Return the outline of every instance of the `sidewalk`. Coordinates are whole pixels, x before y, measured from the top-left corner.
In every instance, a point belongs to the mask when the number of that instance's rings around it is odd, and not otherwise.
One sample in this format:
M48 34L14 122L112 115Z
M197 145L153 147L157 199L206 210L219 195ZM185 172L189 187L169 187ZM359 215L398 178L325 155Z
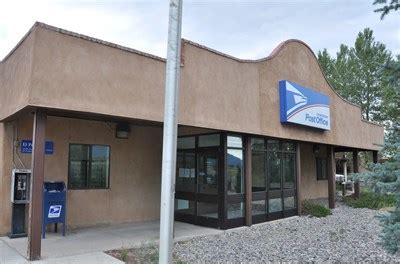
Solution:
M116 225L104 227L83 229L68 231L65 237L58 233L46 233L46 239L42 239L42 260L33 263L119 263L123 263L103 252L105 251L115 249L139 246L145 243L154 243L158 241L159 229L159 221L152 221L150 222ZM27 238L10 239L7 237L0 237L0 264L17 263L30 263L26 260L27 242ZM188 239L193 237L214 234L223 233L223 231L179 222L175 222L175 241Z

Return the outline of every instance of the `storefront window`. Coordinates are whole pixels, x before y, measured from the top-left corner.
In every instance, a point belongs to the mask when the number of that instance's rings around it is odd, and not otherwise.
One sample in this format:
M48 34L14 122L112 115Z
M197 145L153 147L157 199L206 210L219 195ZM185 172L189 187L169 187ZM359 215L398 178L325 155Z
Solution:
M218 134L213 134L209 135L205 135L199 136L199 147L207 147L220 146L220 135Z
M296 208L295 199L295 197L293 196L289 197L284 198L284 209L287 210Z
M232 219L244 217L245 213L245 206L243 202L238 203L228 204L228 219Z
M265 200L260 200L258 201L252 201L252 215L262 215L266 213L266 204Z
M203 153L199 153L198 164L198 192L205 194L218 194L218 157L217 153L213 152L205 152Z
M269 199L269 213L278 212L282 211L282 199L280 198L276 198L274 199Z
M265 148L265 141L264 139L256 138L251 138L251 145L253 150L264 150Z
M267 152L268 166L269 190L274 190L281 189L281 169L280 171L281 165L280 166L281 159L281 153L277 152Z
M266 182L265 161L265 153L263 152L257 152L253 151L252 154L252 190L253 192L257 192L266 191Z
M240 136L228 136L227 139L227 145L229 149L229 147L238 148L242 148L243 144L242 146L242 137Z
M295 164L295 154L290 153L287 153L283 154L283 158L284 157L282 161L283 162L284 180L284 188L287 189L294 189L295 187L295 169L296 171Z
M110 156L110 146L96 145L72 144L71 143L69 151L69 174L68 185L69 189L104 189L109 187Z
M195 205L194 201L192 201L181 199L175 199L175 211L178 213L185 214L194 215L195 211Z
M197 205L197 215L200 216L211 218L218 218L218 204L210 203L198 202Z
M227 190L228 194L238 194L243 193L244 184L243 183L243 150L235 149L228 149L227 154L227 173L226 177L227 183Z
M282 150L285 151L296 151L296 147L295 143L288 142L284 142L283 144L282 142Z
M186 137L178 138L177 143L177 148L180 149L194 149L195 147L195 138L194 136L192 137Z
M269 150L273 150L277 151L280 150L280 142L279 140L269 139L267 141L267 149Z
M177 169L176 178L176 190L186 192L193 192L195 189L195 180L196 172L195 168L196 166L195 159L195 155L194 151L178 151L177 156L177 162L176 171Z

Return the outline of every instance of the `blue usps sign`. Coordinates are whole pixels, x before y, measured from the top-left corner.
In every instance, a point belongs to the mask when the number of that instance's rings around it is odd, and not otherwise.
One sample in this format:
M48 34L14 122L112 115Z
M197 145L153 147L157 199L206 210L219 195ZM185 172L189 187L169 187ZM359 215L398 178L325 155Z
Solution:
M293 123L317 128L326 130L330 130L330 104L329 97L323 94L289 81L285 80L281 80L279 83L280 95L280 117L281 123Z
M21 143L21 153L32 153L32 140L22 140ZM54 152L54 143L51 141L46 141L45 146L45 154L53 154Z

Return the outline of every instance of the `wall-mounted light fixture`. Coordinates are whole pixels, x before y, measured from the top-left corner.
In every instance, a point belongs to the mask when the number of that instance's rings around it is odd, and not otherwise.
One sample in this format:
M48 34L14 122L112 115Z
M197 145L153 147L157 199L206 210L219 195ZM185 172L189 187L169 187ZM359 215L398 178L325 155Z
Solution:
M130 130L130 125L127 123L118 123L116 127L116 137L122 139L127 139L129 138Z

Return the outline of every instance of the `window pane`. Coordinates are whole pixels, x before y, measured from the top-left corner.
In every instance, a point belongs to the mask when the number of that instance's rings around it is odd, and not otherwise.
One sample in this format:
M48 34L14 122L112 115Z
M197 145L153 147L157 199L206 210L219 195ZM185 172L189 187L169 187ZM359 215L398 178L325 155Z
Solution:
M265 161L265 153L263 152L257 152L253 151L252 154L252 192L256 192L265 191L266 189L266 182Z
M88 161L72 161L71 159L70 163L69 180L69 188L74 189L78 189L85 188L87 184L86 185L87 175L87 165Z
M198 202L197 205L197 210L198 216L201 216L211 218L218 218L218 204L208 203Z
M295 143L285 142L282 145L282 150L285 151L296 151L296 147Z
M251 143L253 151L254 150L264 150L265 148L265 141L264 139L256 138L251 138Z
M295 199L295 198L293 195L292 197L288 197L284 198L284 208L285 210L292 209L296 208Z
M199 153L198 164L198 192L206 194L218 194L218 153Z
M211 135L207 135L199 136L199 147L204 147L219 146L220 144L220 135L218 134L213 134Z
M176 190L178 191L193 192L195 191L195 153L191 151L191 152L184 151L179 151L177 155L177 164L176 168L177 172L176 177Z
M266 213L266 204L265 200L260 200L258 201L252 201L252 215L262 215Z
M242 137L240 136L228 136L227 139L227 146L230 147L241 148L243 147L242 142Z
M177 143L177 148L180 149L194 149L195 147L195 137L181 137L183 138L178 138Z
M269 199L269 211L270 213L282 211L282 199L280 198L276 198L274 199Z
M280 164L280 160L281 154L277 152L267 152L268 165L269 187L270 190L281 189L281 177Z
M284 159L283 160L284 182L284 188L288 189L292 189L295 188L295 169L296 171L295 164L295 154L288 153L284 153L286 154L283 154Z
M185 200L181 199L175 199L175 212L183 214L187 214L194 215L195 209L195 205L194 201Z
M228 194L232 194L243 193L243 186L244 188L243 179L243 152L242 150L232 149L228 149L227 158L227 192Z
M268 139L267 142L267 149L270 150L280 150L280 142L281 141L277 140Z
M245 206L243 202L239 202L241 203L228 204L228 219L231 219L244 217L245 211Z
M92 145L91 156L89 184L88 188L108 188L109 170L109 164L110 148L107 146Z
M74 189L79 189L86 188L87 184L87 177L89 157L89 146L85 145L70 145L70 150L69 159L70 157L69 166L69 178L68 182L69 188Z
M70 145L70 160L89 160L89 145L77 145L73 144L75 145Z

